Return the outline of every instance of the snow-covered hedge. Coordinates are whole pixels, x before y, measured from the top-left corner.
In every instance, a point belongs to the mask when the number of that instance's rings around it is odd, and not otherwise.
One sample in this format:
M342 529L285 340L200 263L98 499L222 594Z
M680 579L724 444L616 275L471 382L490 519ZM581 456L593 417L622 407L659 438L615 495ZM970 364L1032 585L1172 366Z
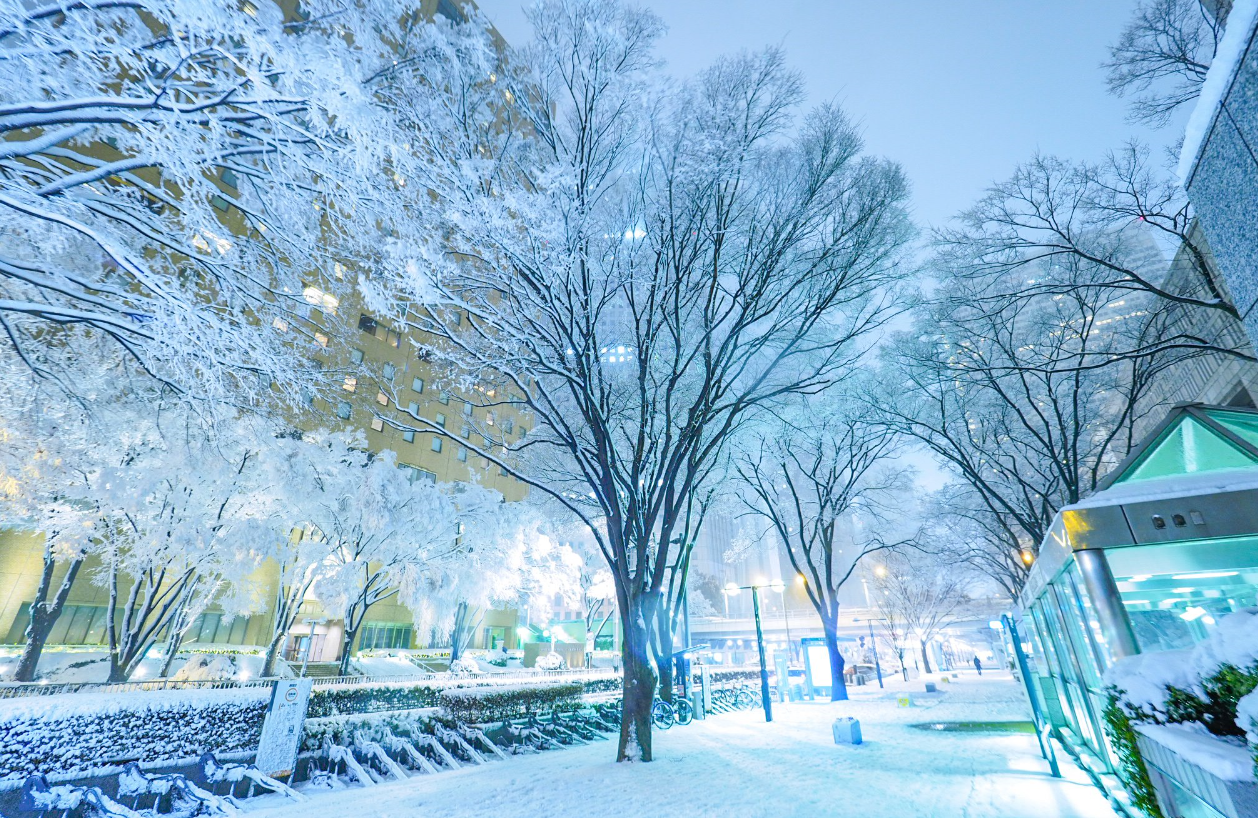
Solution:
M196 758L206 752L225 753L256 750L268 701L269 688L251 688L232 690L157 691L120 695L92 694L68 694L0 700L0 781L24 778L32 773L82 775L101 768L121 766L130 760L169 762Z
M1258 655L1258 608L1248 608L1221 618L1208 638L1191 649L1141 654L1116 662L1105 677L1110 698L1105 713L1107 732L1123 764L1122 775L1136 805L1155 818L1160 815L1143 760L1136 746L1136 735L1142 725L1197 724L1224 743L1247 737L1252 753L1258 761Z
M538 669L543 670L550 671L562 669L565 664L563 656L556 652L551 652L540 655L537 659L535 664Z
M584 686L578 682L551 684L501 686L442 690L440 694L441 707L446 715L460 722L477 724L502 721L530 714L556 709L574 709L579 706L584 692Z
M434 707L438 705L438 693L442 686L440 682L427 681L421 682L410 681L327 687L317 687L312 691L307 718L316 718Z

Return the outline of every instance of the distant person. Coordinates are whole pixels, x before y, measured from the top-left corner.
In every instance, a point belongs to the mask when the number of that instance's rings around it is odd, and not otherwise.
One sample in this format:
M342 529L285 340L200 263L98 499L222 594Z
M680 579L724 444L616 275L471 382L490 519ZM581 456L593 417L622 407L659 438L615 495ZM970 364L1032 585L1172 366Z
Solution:
M973 659L973 663L979 676L983 675L982 674L982 664L980 659L976 654Z

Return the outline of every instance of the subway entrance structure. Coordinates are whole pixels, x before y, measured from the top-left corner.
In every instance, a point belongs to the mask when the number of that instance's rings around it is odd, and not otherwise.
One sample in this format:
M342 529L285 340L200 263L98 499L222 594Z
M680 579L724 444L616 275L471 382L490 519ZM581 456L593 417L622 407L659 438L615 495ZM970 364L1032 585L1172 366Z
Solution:
M1032 701L1070 749L1099 780L1111 779L1120 764L1104 733L1103 712L1107 703L1102 674L1116 661L1139 653L1188 648L1207 637L1217 621L1228 613L1258 605L1258 410L1195 404L1176 405L1163 421L1104 479L1095 494L1058 512L1013 612L1034 655L1025 681Z

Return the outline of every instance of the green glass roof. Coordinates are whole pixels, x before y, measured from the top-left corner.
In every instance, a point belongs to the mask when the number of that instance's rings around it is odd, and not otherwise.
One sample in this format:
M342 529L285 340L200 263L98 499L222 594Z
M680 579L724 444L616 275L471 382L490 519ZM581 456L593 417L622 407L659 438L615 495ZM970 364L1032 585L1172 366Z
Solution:
M1181 412L1113 482L1113 484L1232 469L1258 467L1258 414L1201 407L1193 407L1192 411ZM1229 439L1229 432L1240 440Z

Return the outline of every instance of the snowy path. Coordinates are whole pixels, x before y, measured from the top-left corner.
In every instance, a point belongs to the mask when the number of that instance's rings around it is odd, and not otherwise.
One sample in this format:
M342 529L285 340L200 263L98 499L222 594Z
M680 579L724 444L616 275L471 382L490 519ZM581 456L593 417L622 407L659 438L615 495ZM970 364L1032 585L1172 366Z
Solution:
M642 814L660 818L718 815L728 818L812 818L841 815L850 818L1115 818L1102 796L1067 763L1062 766L1071 780L1053 780L1039 754L1034 736L928 732L907 726L913 722L1028 719L1023 698L1009 676L977 678L972 672L946 687L936 703L907 709L895 707L895 689L857 688L852 702L776 705L773 724L765 724L759 711L728 714L656 735L656 762L643 765L614 765L614 743L609 741L374 787L318 794L304 804L258 805L250 818L309 818L313 815L364 818L580 818ZM830 723L838 714L860 717L867 743L858 747L836 747L830 737ZM921 691L920 681L908 686Z

